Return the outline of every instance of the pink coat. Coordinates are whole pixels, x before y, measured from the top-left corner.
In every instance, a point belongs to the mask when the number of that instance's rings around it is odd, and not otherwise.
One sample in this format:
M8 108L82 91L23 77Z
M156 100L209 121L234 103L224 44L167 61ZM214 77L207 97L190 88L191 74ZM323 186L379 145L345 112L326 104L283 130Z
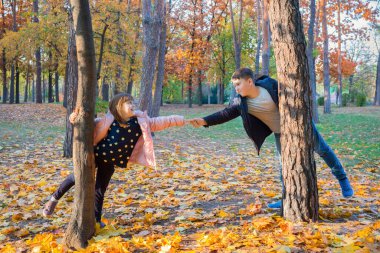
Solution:
M132 154L128 163L134 163L146 166L156 168L156 163L153 144L153 140L151 134L151 132L161 131L167 128L177 126L181 126L185 125L185 121L183 116L174 115L150 118L146 112L136 111L136 115L142 132L142 136L138 140L133 150ZM95 121L94 138L94 146L107 136L108 130L114 120L113 116L109 111L105 116L101 118L97 118Z

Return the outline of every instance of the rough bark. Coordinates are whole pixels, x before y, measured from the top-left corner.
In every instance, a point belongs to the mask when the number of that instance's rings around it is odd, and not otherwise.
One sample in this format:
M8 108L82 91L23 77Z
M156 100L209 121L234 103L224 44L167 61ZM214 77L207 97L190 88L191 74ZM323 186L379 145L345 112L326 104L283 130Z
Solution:
M331 111L330 87L329 61L328 54L329 56L328 41L327 19L326 6L326 0L321 0L322 16L322 26L323 48L323 68L324 90L324 114L331 113Z
M16 61L15 72L15 80L16 78L15 83L15 103L18 104L20 103L20 74L18 64Z
M94 44L90 10L88 0L71 0L76 39L78 66L78 90L76 106L76 110L78 114L77 122L74 127L73 157L75 182L74 205L72 215L65 234L65 243L68 247L78 249L84 248L88 245L88 241L93 235L95 231L94 199L95 177L95 166L93 148L93 134L95 110L95 88L97 80L96 71L96 64Z
M73 111L75 107L77 98L78 80L78 71L77 50L75 40L75 32L72 17L72 13L69 9L69 37L68 46L67 63L65 77L65 88L66 112L66 128L65 139L63 147L64 151L64 157L70 158L73 154L73 125L69 121L69 116Z
M270 32L269 11L269 0L263 0L263 25L262 29L263 37L262 60L262 74L267 75L269 75L269 71L270 53Z
M157 70L156 80L155 87L154 99L151 113L149 114L153 117L155 117L159 116L160 107L162 99L162 94L164 78L165 65L166 43L166 36L167 32L166 17L163 18L162 30L160 34L160 42L158 55ZM164 6L164 15L166 16L166 6Z
M379 106L380 106L380 50L379 52L377 64L377 68L376 83L376 87L374 101L374 105Z
M243 6L243 2L239 0L240 4L239 15L238 31L236 31L236 30L233 11L232 4L232 0L229 1L230 10L231 22L233 35L234 47L234 49L235 69L240 69L241 61L241 42L242 26ZM231 104L236 95L236 91L233 86L231 89L230 104Z
M338 64L337 68L338 72L338 83L337 100L337 104L340 106L342 106L342 91L343 87L342 80L342 63L341 44L341 19L340 15L341 9L341 1L339 0L337 0L338 6L337 14L337 18L338 26L337 24L338 34Z
M308 30L308 35L307 54L308 62L310 77L310 85L312 93L312 112L313 120L315 123L319 123L317 102L316 95L316 89L315 60L313 56L314 42L314 29L315 25L316 5L315 0L310 0L310 20Z
M57 69L55 72L55 102L60 102L59 95L59 74Z
M144 111L149 109L148 107L152 100L152 89L155 70L157 54L158 49L159 45L160 33L163 21L164 0L155 0L155 5L152 11L152 5L151 0L143 0L142 10L143 20L143 49L144 47L143 60L142 75L141 80L140 93L139 108Z
M312 120L311 110L312 106L311 95L311 90L309 86L309 77L308 64L306 54L306 43L303 30L298 0L280 0L276 1L270 1L269 14L273 40L279 86L279 105L281 117L281 144L283 175L285 187L283 195L283 216L290 221L316 221L318 218L318 197L316 173L313 149Z
M256 49L255 66L255 74L259 74L260 70L260 60L261 46L262 40L261 27L261 7L260 0L256 0L256 5L257 23L257 45Z
M10 86L9 99L9 103L12 104L14 103L14 97L15 97L14 95L15 91L14 93L15 85L14 86L15 79L14 81L15 77L15 68L14 64L11 65L11 69Z
M35 86L36 99L36 103L42 103L42 92L41 75L42 71L41 62L41 51L40 47L38 47L35 53L36 63L36 76L37 74ZM34 13L33 22L37 23L39 22L38 15L39 10L38 9L38 0L33 0L33 11Z

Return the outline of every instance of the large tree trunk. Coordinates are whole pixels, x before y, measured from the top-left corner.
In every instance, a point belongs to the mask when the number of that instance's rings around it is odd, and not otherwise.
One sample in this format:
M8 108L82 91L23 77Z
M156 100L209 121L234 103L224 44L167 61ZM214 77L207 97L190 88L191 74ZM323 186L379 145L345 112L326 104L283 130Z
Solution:
M279 105L281 117L281 144L283 175L285 187L285 191L283 194L283 217L292 221L316 221L318 218L318 196L316 172L313 150L313 137L311 107L312 109L311 92L309 85L308 63L306 56L306 42L303 32L302 21L299 9L299 4L297 0L280 0L276 1L271 1L269 10L271 28L273 33L273 41L279 85Z
M151 0L143 0L142 15L143 13L143 35L144 33L143 44L144 51L143 60L143 64L141 81L139 107L142 111L146 110L150 111L148 107L152 100L152 89L155 70L156 63L157 53L159 46L160 33L162 29L164 6L164 0L155 0L155 5L152 12L152 5Z
M63 147L64 151L64 157L70 158L73 154L73 125L69 121L69 116L73 111L75 107L77 98L78 80L78 69L77 50L75 40L75 32L73 23L71 10L69 10L69 37L68 46L67 63L65 77L65 89L66 111L66 128L65 139Z
M338 0L338 8L337 19L338 23L337 27L338 31L338 72L338 78L337 103L340 106L342 106L342 91L343 87L342 80L342 64L341 45L341 20L340 16L341 8L341 2L342 1Z
M378 55L377 69L376 82L376 87L374 101L374 105L379 106L380 106L380 52L379 50Z
M15 83L15 103L18 104L20 103L20 74L18 64L16 61L16 71L15 76L16 80Z
M167 28L166 19L166 6L164 6L164 14L165 16L163 20L162 30L160 36L160 43L158 56L157 71L156 82L155 87L154 100L152 108L151 117L155 117L159 116L160 107L162 99L162 94L164 78L165 64L166 41Z
M41 74L42 70L41 65L41 51L40 47L38 47L35 53L36 63L36 74L37 76L35 86L36 99L36 103L42 103L42 95L41 78ZM37 23L39 22L38 15L38 0L33 0L33 9L34 13L33 22Z
M318 113L317 101L316 96L316 88L315 67L315 61L313 56L314 42L314 29L315 25L316 5L315 0L311 0L310 3L310 20L308 30L308 35L307 54L308 62L310 77L310 85L312 93L312 114L314 122L317 123L319 122Z
M241 61L241 44L242 24L243 6L243 2L241 0L240 3L239 16L238 31L236 31L234 17L232 5L232 0L229 0L230 11L232 30L233 34L234 48L235 70L240 69ZM231 89L230 104L234 101L233 100L236 96L236 91L232 85Z
M88 246L88 241L93 235L95 231L94 199L95 191L95 166L93 148L93 138L95 107L95 88L97 80L96 71L96 64L94 44L90 10L88 0L70 0L73 12L73 17L76 34L76 39L78 66L78 90L76 108L78 114L78 118L74 128L74 136L73 155L75 182L74 205L73 212L65 234L65 243L68 247L78 249Z
M269 11L269 0L263 0L263 29L262 27L263 34L263 38L262 59L262 74L267 75L269 75L270 52L270 32Z
M260 0L256 0L256 6L257 24L257 45L256 49L255 66L255 74L259 74L260 70L260 60L261 46L262 40L261 27L261 7Z
M323 45L323 68L324 90L324 113L331 113L331 107L330 88L330 84L329 61L328 54L329 56L328 41L327 19L326 4L326 0L320 0L322 1L321 5L322 9L322 23Z

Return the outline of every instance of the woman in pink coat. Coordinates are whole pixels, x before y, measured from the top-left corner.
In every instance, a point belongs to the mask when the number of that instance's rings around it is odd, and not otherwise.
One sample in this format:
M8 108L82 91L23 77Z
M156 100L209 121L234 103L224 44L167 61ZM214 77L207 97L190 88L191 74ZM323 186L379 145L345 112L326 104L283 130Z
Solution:
M139 111L134 111L133 101L133 97L128 94L122 93L114 96L109 104L109 112L102 118L95 119L94 140L94 144L95 162L97 169L95 188L95 217L97 222L104 226L101 220L104 195L116 166L125 167L130 163L135 163L146 166L155 168L156 164L152 139L151 132L160 131L170 127L178 126L182 126L186 123L183 116L172 115L172 116L149 118L146 113ZM46 218L53 213L59 199L75 184L74 175L70 174L53 194L43 209L43 214ZM76 115L74 112L70 117L70 122L75 123Z

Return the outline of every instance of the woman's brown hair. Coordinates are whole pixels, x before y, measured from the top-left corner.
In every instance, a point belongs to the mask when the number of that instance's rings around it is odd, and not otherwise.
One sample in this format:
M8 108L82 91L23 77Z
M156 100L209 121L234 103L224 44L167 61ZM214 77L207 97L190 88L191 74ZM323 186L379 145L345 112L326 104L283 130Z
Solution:
M133 98L130 94L124 93L119 93L112 98L109 103L109 109L111 113L118 122L122 124L123 120L121 113L122 106L125 102L130 104L133 105Z

